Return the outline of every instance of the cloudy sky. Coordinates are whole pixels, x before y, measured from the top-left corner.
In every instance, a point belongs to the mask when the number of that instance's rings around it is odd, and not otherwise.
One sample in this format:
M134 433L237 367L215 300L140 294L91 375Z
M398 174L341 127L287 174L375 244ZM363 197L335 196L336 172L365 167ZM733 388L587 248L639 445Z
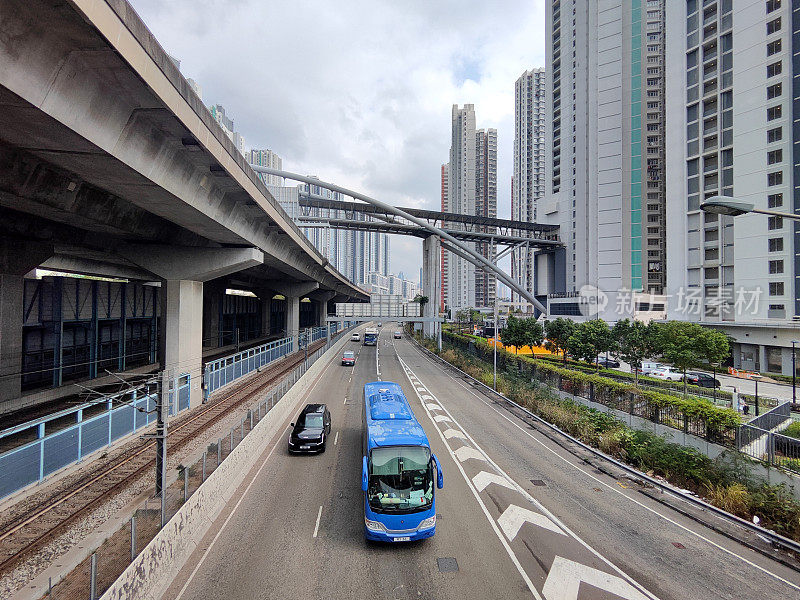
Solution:
M181 60L181 72L201 84L205 104L222 103L250 148L271 148L283 158L284 169L318 176L400 206L440 208L440 166L448 159L452 104L474 103L478 127L498 129L498 213L502 218L510 215L510 182L513 165L513 121L514 81L527 69L544 66L544 0L466 0L338 1L206 0L130 0L167 52ZM392 236L391 270L416 279L421 262L421 240Z

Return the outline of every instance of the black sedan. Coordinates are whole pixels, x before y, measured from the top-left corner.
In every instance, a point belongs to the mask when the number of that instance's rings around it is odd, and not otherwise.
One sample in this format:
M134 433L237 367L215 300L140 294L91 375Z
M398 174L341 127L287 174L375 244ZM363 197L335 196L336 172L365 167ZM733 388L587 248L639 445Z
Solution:
M617 369L621 366L620 362L614 359L610 358L600 357L597 362L600 367L608 368L613 369Z
M329 410L325 404L308 404L301 412L296 422L291 424L292 428L288 441L288 449L290 453L304 453L325 452L326 440L331 430L331 419Z
M711 375L701 372L687 372L686 377L686 382L689 384L696 385L701 387L714 388L714 387L719 388L721 385L720 381L715 378Z

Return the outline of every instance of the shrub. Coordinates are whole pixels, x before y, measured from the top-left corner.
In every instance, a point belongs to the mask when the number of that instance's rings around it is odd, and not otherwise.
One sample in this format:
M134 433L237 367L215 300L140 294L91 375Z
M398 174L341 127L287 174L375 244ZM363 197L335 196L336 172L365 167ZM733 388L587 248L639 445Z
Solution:
M779 432L780 434L791 437L795 438L800 439L800 421L794 421L786 428Z

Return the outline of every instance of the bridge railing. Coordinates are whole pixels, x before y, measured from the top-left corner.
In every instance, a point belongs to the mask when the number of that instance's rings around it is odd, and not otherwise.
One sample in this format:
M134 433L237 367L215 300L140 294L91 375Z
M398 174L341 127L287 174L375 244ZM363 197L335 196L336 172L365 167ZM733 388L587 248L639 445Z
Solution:
M242 351L238 353L207 362L204 371L204 392L206 396L243 376L281 358L291 352L294 340L292 336L285 338Z
M67 466L79 462L89 454L106 447L155 421L157 386L151 385L134 390L122 392L96 401L89 402L2 430L0 434L0 447L4 450L0 455L0 499L39 481ZM184 374L174 382L173 389L177 388L177 403L174 391L169 392L169 414L174 415L189 407L190 375Z

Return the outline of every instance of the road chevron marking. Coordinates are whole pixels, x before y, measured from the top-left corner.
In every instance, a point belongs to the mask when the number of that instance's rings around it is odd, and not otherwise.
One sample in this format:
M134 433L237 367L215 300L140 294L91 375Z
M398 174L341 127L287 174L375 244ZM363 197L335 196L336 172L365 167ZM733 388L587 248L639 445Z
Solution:
M452 424L452 420L448 417L443 415L438 415L434 417L434 419L437 423L442 422L451 422Z
M440 406L440 405L433 403L425 403L426 407L430 410L442 410Z
M516 488L503 476L485 471L481 471L471 479L473 483L479 492L482 492L489 484L494 483L516 491Z
M541 514L516 505L510 504L498 519L498 523L508 538L513 541L523 524L528 522L558 534L566 535L555 523L545 516Z
M564 558L557 555L554 560L542 589L542 593L546 600L577 600L582 582L626 600L649 600L646 596L622 578Z
M454 453L459 461L463 463L467 460L472 459L478 460L486 462L485 457L479 452L470 446L464 446L457 448Z
M458 438L466 440L464 433L459 430L449 428L442 432L447 439Z

